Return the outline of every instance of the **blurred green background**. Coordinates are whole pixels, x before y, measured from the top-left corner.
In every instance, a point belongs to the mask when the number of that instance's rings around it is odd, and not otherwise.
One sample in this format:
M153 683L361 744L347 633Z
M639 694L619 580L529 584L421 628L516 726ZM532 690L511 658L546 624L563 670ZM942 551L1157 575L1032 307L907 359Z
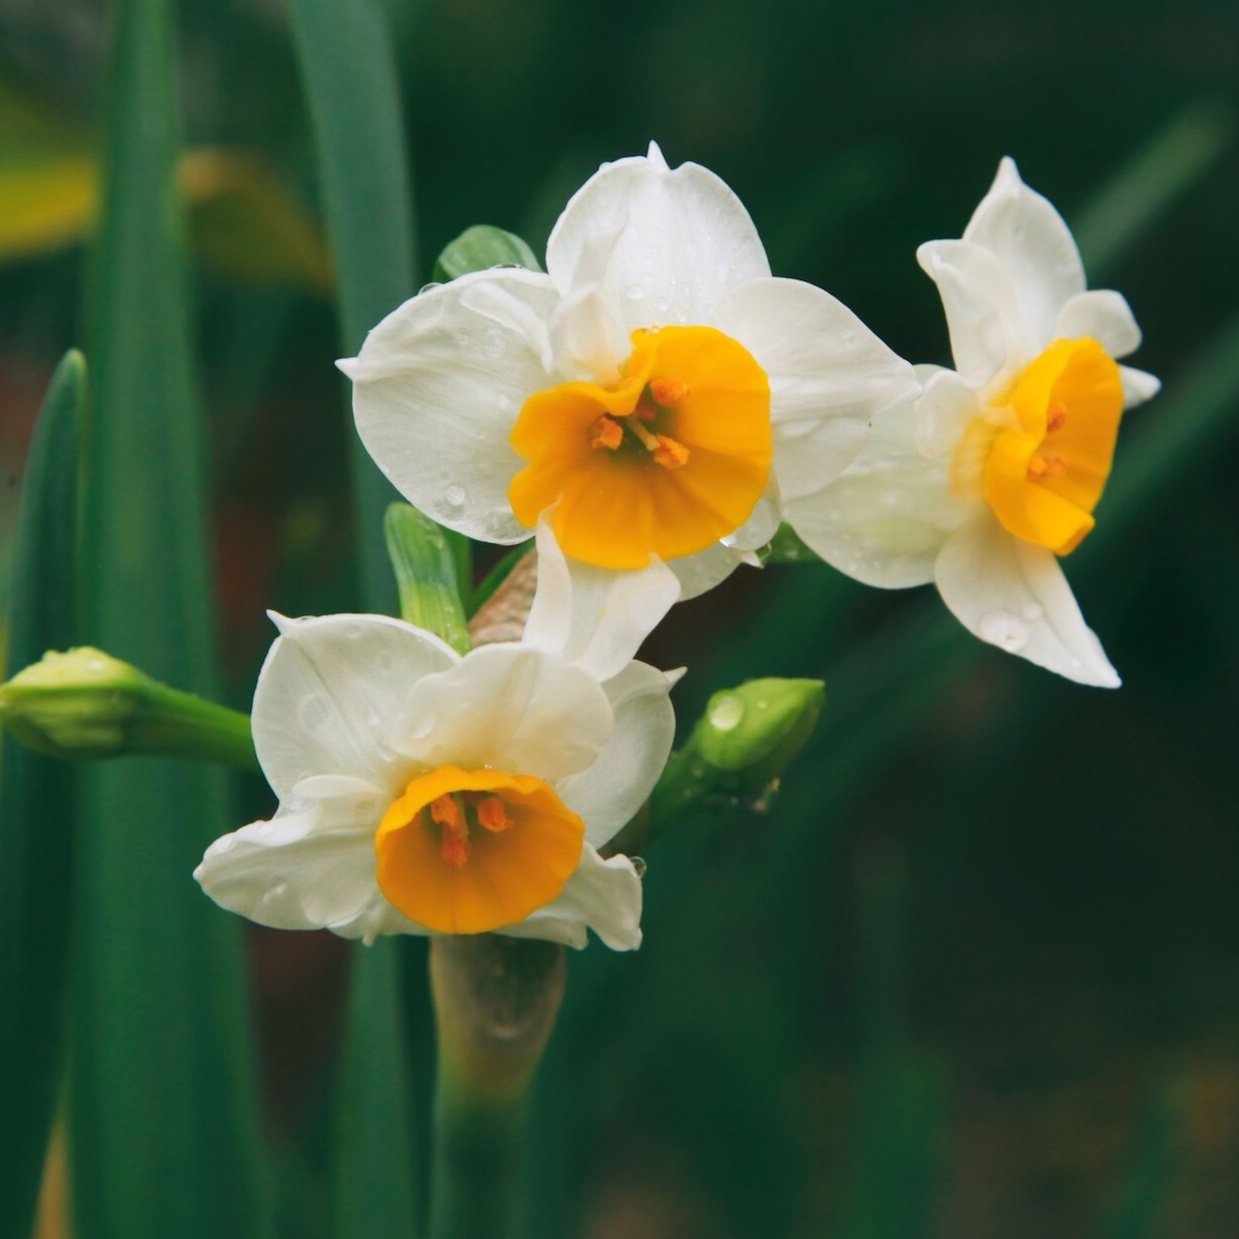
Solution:
M772 1236L1225 1239L1239 1232L1239 920L1235 693L1239 685L1239 230L1239 10L1232 2L980 4L975 0L582 4L577 0L394 0L389 6L412 163L419 283L443 245L470 223L493 223L523 234L538 253L565 199L602 160L642 151L656 137L671 164L694 159L724 176L750 208L777 272L821 283L911 361L949 360L938 297L913 260L921 240L958 235L1006 153L1077 229L1092 284L1126 294L1146 335L1135 363L1164 379L1163 396L1129 416L1095 537L1066 565L1078 598L1126 684L1117 694L1081 689L981 645L946 620L929 590L879 595L814 564L739 572L724 588L679 609L648 651L652 662L691 667L676 696L686 726L715 688L755 675L824 676L829 697L821 728L765 817L734 811L684 830L649 856L645 947L629 958L594 947L570 960L568 1003L540 1079L530 1146L526 1235L629 1239ZM214 565L227 700L244 708L271 634L262 610L313 613L357 608L337 334L312 137L284 6L276 0L197 0L179 6L196 352L207 420ZM3 588L26 436L55 360L78 342L107 21L96 2L2 0L0 22L0 581ZM248 936L269 1161L282 1235L326 1236L328 1114L349 952L332 938L253 931ZM421 1079L427 1070L422 948L402 952ZM272 809L257 781L238 790L239 822Z

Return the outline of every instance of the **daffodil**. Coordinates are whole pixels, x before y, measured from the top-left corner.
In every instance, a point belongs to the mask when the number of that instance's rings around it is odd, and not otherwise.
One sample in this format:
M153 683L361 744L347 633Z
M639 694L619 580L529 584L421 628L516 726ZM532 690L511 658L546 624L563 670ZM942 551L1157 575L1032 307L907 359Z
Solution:
M545 527L541 535L538 590L522 641L475 648L462 657L430 633L389 617L344 614L294 620L274 616L279 632L259 676L252 714L253 739L262 768L280 803L276 814L214 841L194 875L215 902L265 925L287 929L326 928L351 939L394 933L469 934L490 931L584 946L588 927L615 950L640 945L641 883L629 857L602 858L598 851L627 823L648 796L666 762L675 726L668 694L673 678L631 658L640 642L678 596L678 582L666 567L593 579L571 576Z
M545 274L519 269L487 269L420 292L372 329L357 358L338 363L354 382L354 410L360 438L385 474L413 504L442 524L478 539L509 544L528 538L545 513L570 561L613 571L639 569L655 556L671 564L689 597L718 582L772 536L783 510L810 507L863 446L871 415L916 391L915 374L835 298L809 284L774 277L752 221L734 193L713 173L691 162L671 170L653 144L648 155L605 164L571 199L548 238Z
M817 553L847 574L872 585L896 588L934 582L949 609L981 639L1083 684L1114 687L1120 680L1081 615L1058 561L1078 546L1095 525L1094 511L1108 479L1121 413L1157 392L1157 379L1116 362L1137 348L1142 337L1125 299L1113 290L1086 290L1082 263L1071 233L1052 204L1024 184L1008 157L960 239L928 242L917 251L920 264L938 286L947 318L955 369L922 367L923 395L874 419L872 440L830 491L830 501L798 515L794 528Z

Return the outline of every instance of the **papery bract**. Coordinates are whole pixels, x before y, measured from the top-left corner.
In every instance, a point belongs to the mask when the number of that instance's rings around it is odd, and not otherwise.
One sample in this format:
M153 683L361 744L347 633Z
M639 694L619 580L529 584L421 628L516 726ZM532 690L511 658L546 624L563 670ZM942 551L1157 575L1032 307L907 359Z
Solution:
M432 634L386 616L339 615L297 620L274 617L280 630L259 677L251 720L256 751L280 806L273 819L251 824L212 843L194 875L214 901L265 925L288 929L321 928L368 940L385 933L503 933L584 946L587 926L616 950L640 945L641 882L629 858L598 853L644 803L665 764L675 727L668 694L673 678L631 658L640 642L676 599L679 583L663 565L595 582L573 581L545 523L539 531L540 586L522 641L483 646L461 656Z
M895 588L934 582L950 610L979 638L1083 684L1114 687L1120 682L1093 632L1086 626L1057 560L1087 537L1108 475L1121 412L1158 391L1156 378L1116 363L1140 344L1140 332L1124 298L1109 290L1086 291L1081 259L1070 231L1051 203L1025 185L1008 157L960 240L928 242L918 250L918 262L937 284L947 317L955 368L920 367L925 389L917 400L887 410L874 419L872 440L817 507L791 516L796 531L812 549L843 572L872 585Z
M439 522L475 538L508 544L528 537L541 514L547 515L571 562L614 571L642 568L652 553L672 564L688 597L709 588L770 539L785 508L809 504L860 450L872 415L918 390L914 373L835 298L807 284L773 277L752 221L732 191L710 171L690 163L671 170L653 144L648 155L606 164L572 197L549 238L545 274L507 268L482 271L424 291L394 311L369 334L358 357L339 363L353 381L358 433L382 470L412 503Z

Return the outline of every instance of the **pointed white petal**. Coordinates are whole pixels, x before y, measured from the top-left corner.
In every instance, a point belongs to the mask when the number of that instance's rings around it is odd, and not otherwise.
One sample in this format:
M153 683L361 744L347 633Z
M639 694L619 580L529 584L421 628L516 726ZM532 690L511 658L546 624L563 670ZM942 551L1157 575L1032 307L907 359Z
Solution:
M912 444L919 453L927 457L952 456L959 446L970 423L981 411L978 396L954 371L926 367L922 373L923 390L912 411ZM874 426L875 450L881 453L905 451L908 443L908 426L897 416L878 419Z
M1087 627L1054 554L1011 537L987 511L954 533L945 543L937 561L934 578L944 601L960 621L979 638L1079 683L1102 687L1117 687L1121 681L1105 655L1097 636Z
M950 489L951 454L925 455L918 449L918 404L909 403L875 417L873 439L844 475L824 490L786 503L786 518L801 538L830 565L865 584L885 588L904 588L932 581L935 560L949 533L967 519L972 505L957 501ZM958 385L957 376L950 374L948 382ZM927 393L936 412L938 403Z
M1077 246L1065 222L1049 201L1022 182L1013 160L1004 157L992 187L977 208L964 233L964 240L982 246L998 259L1010 280L1025 319L1039 346L1044 347L1054 338L1055 321L1062 305L1085 289L1085 278Z
M212 843L193 875L217 904L261 924L280 929L330 929L343 936L372 938L378 933L419 932L384 899L375 882L374 831L390 800L381 790L359 779L321 776L303 780L272 820L253 823Z
M896 355L841 302L814 286L795 280L772 278L751 282L727 294L714 324L742 343L767 373L771 388L771 413L775 436L775 473L784 498L818 491L842 472L863 446L869 420L884 408L911 397L919 388L912 367Z
M468 769L489 767L512 774L531 775L553 783L591 765L612 730L612 715L605 694L593 675L555 655L513 643L478 647L451 669L420 681L410 696L409 712L416 726L404 739L417 762L428 767L452 764Z
M1119 367L1124 390L1124 408L1130 409L1150 399L1160 391L1161 383L1159 379L1149 373L1130 367Z
M1141 343L1141 333L1127 302L1120 294L1111 290L1089 290L1075 295L1062 306L1054 323L1054 338L1072 339L1087 336L1097 340L1111 357L1120 358L1134 351Z
M660 325L709 323L722 296L729 288L770 273L764 250L747 211L723 181L704 168L689 162L672 171L658 158L634 157L604 165L570 200L550 236L547 249L547 271L562 295L569 296L579 285L597 283L624 341L634 328ZM599 238L612 238L600 280L595 255Z
M735 548L720 542L700 552L672 560L669 566L680 582L680 602L697 597L718 585L743 563L753 563L758 566L752 552Z
M642 907L642 886L631 860L623 855L602 860L593 848L586 843L580 865L559 897L518 924L495 931L512 936L550 940L580 949L587 944L587 929L592 929L607 946L615 950L633 950L641 945L640 919Z
M392 618L368 615L334 615L300 620L277 619L282 635L274 642L257 680L251 723L256 752L267 780L282 800L302 778L316 774L353 775L386 789L399 774L393 762L410 727L409 702L414 685L423 677L449 668L460 658L437 637Z
M943 240L924 243L917 250L917 262L937 285L946 317L955 367L966 384L977 389L1004 375L1012 375L1020 367L1033 359L1048 340L1039 340L1025 320L1009 276L997 257L985 248L966 241Z
M537 534L538 566L537 588L522 639L524 645L554 653L583 667L600 682L620 672L635 655L643 641L677 601L681 587L674 573L660 560L652 558L649 568L623 573L565 559L545 516L540 518Z
M540 273L503 269L475 273L417 295L393 312L369 333L358 357L340 366L354 381L353 407L358 432L377 465L410 502L442 524L479 539L510 544L529 536L512 515L507 495L509 484L523 463L510 446L509 435L525 399L552 384L548 324L558 300L548 277Z
M556 789L562 800L586 821L586 842L600 848L628 823L648 797L665 767L674 737L675 719L669 696L671 681L661 672L645 664L633 662L604 686L615 718L613 731L591 767L560 782Z

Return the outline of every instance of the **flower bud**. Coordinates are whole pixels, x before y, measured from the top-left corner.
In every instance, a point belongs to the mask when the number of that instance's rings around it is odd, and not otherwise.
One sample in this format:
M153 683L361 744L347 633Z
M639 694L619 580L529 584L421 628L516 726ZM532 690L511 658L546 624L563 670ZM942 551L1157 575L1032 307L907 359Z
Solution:
M767 678L747 682L736 688L716 692L710 699L691 742L708 765L735 776L734 791L758 791L765 788L785 770L810 735L819 717L824 703L824 686L820 680Z
M449 281L465 274L498 266L513 266L541 272L541 267L534 253L523 239L516 235L490 225L477 225L468 229L445 247L438 258L433 273L433 280L440 283Z
M50 652L0 686L0 721L19 742L42 754L63 759L96 759L116 756L154 754L210 760L246 767L255 765L247 716L161 684L134 667L92 647L82 647L64 653Z

